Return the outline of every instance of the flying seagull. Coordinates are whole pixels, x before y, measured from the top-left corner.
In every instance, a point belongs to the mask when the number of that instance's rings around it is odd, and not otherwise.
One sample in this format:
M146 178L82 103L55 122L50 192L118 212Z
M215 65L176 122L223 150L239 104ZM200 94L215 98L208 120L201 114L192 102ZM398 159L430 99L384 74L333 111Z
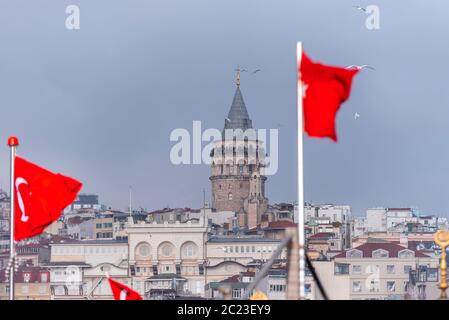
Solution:
M261 71L261 69L257 69L250 74L254 74L260 71Z
M355 68L359 70L367 68L368 69L375 70L374 67L367 65L361 65L359 66L355 65L351 65L345 68L347 69L351 69Z
M361 115L356 112L354 115L354 119L357 120L360 116Z
M352 6L358 10L362 11L366 13L367 12L366 8L364 8L360 6Z

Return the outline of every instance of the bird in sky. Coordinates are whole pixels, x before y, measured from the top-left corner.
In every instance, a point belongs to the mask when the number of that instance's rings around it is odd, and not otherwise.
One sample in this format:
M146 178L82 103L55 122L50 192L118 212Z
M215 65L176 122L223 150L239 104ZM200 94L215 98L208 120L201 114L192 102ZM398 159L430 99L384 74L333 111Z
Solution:
M230 119L226 117L225 120L227 122L231 122L231 120Z
M351 65L345 68L347 69L351 69L355 68L359 70L367 68L366 69L376 70L374 68L374 67L367 65L359 65L361 66L355 65Z
M255 70L250 74L254 74L260 71L261 71L261 69L257 69Z
M354 115L354 119L357 120L360 116L361 115L356 112Z

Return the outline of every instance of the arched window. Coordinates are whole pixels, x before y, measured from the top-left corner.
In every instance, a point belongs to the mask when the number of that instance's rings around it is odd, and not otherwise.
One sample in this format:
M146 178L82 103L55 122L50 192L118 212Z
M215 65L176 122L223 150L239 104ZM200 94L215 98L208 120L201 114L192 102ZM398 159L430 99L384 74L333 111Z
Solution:
M383 249L378 249L372 252L372 257L375 258L385 258L389 257L389 255L388 251L387 251Z
M230 192L228 195L228 200L233 200L233 194Z
M147 258L151 256L151 246L146 242L141 242L136 246L135 253L136 256L142 258Z
M357 249L351 249L353 250L348 250L346 253L346 257L349 258L362 258L363 256L363 255L362 251L361 251Z
M174 247L172 243L168 242L163 242L159 247L158 253L158 257L159 259L170 258L174 256Z
M412 250L406 249L399 251L398 256L400 258L410 258L415 256L415 254Z
M181 248L181 257L184 258L195 258L197 255L198 251L198 247L194 242L190 241L189 241L185 243L184 243Z

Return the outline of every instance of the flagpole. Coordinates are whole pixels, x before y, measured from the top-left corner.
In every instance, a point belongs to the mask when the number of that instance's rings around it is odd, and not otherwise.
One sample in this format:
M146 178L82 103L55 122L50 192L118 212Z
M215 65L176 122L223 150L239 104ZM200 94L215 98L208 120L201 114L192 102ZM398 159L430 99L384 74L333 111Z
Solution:
M15 204L14 195L14 168L16 152L16 148L19 144L17 137L12 136L8 138L8 145L10 148L10 258L11 264L9 276L9 299L14 301L14 277L15 261L13 261L15 255L14 236L14 219L15 215L14 210L15 209L14 202Z
M305 299L305 240L304 225L305 221L304 216L304 191L303 158L303 88L299 73L302 55L302 42L297 42L297 96L297 130L298 134L297 149L297 177L298 217L298 231L299 253L299 299Z

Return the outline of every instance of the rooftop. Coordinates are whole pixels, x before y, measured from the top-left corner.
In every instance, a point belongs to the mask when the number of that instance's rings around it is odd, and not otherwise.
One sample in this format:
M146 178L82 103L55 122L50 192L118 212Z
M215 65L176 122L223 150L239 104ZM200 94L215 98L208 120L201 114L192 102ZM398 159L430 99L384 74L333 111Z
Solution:
M352 250L358 250L362 252L364 258L371 258L374 251L381 249L386 250L389 254L389 258L397 258L399 252L407 249L412 251L415 253L415 257L429 257L429 256L419 251L411 249L406 248L403 246L390 242L384 243L366 243L349 250L344 251L337 255L333 257L333 259L338 258L346 258L346 252Z
M214 243L218 243L235 242L239 243L243 242L259 242L278 243L281 241L274 239L261 237L259 236L214 236L210 238L207 242Z
M244 131L248 129L252 128L252 122L247 111L243 98L240 87L238 83L237 86L232 103L228 116L225 120L224 130L229 129L241 129Z

